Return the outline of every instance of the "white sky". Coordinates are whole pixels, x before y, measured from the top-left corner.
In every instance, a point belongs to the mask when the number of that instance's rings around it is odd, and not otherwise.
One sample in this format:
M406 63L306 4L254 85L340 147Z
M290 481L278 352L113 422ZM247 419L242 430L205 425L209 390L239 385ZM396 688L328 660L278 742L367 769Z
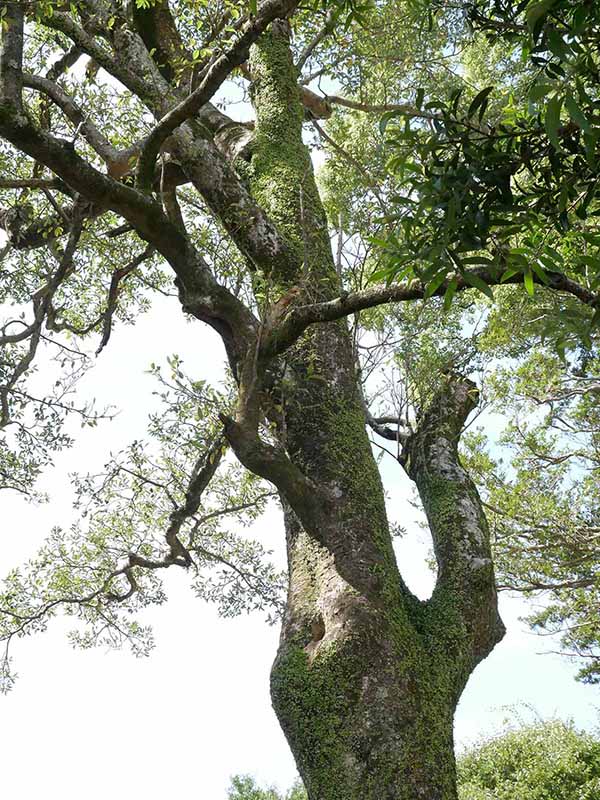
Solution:
M11 695L0 698L0 797L22 800L40 797L70 800L132 797L224 800L231 774L250 772L262 782L288 787L296 776L294 763L270 706L267 677L277 644L277 630L265 624L259 614L221 621L214 610L192 596L182 571L167 575L168 604L148 611L145 618L154 625L157 647L148 659L135 659L127 652L73 651L64 636L69 624L58 619L47 633L16 642L13 651L19 678ZM82 432L75 448L58 456L43 484L54 495L50 504L36 507L0 493L0 574L32 554L52 525L68 523L71 499L67 473L101 467L109 455L144 433L147 415L153 406L153 379L144 373L151 361L163 364L167 355L178 351L193 378L218 378L224 357L218 338L199 323L185 323L175 301L160 299L134 328L117 325L112 340L81 388L102 403L116 402L122 410L116 420ZM598 722L598 690L574 683L574 667L560 657L537 653L556 648L556 643L533 635L516 621L523 604L504 597L502 605L510 633L471 678L455 720L458 746L499 729L513 706L524 719L557 715L592 729ZM407 523L412 532L397 548L405 576L416 591L425 592L430 578L422 560L428 551L424 535L413 523L417 512L408 502L410 483L392 462L384 470L392 517ZM283 559L283 531L276 508L271 509L253 531Z

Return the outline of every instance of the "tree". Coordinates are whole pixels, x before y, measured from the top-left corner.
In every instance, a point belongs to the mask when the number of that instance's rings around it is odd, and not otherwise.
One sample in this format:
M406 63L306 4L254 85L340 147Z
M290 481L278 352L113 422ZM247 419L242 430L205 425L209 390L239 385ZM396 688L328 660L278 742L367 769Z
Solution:
M576 731L572 726L558 721L550 721L510 731L486 742L461 757L458 762L458 770L460 787L459 796L462 800L483 800L489 798L496 800L519 800L527 798L534 800L550 797L560 800L582 800L593 797L597 794L600 783L600 744L593 736Z
M502 637L488 525L480 494L458 456L459 437L479 398L475 383L463 374L477 366L476 337L463 335L476 301L468 296L504 283L546 284L540 301L581 303L581 326L587 329L597 301L592 277L575 270L516 269L503 263L506 242L481 266L446 244L442 269L426 267L431 250L411 254L412 274L399 265L413 232L397 232L387 212L405 191L429 198L427 187L399 181L394 160L388 173L374 123L360 121L360 114L400 113L441 130L447 120L422 110L422 91L412 104L401 103L421 63L430 63L429 84L442 89L448 43L466 36L453 9L428 30L419 5L333 3L302 6L293 0L215 4L81 0L76 4L4 3L0 57L0 135L9 197L2 218L12 258L3 276L3 300L30 305L29 316L9 318L2 330L2 426L14 433L1 449L3 486L28 493L49 452L68 443L59 426L70 412L95 425L94 410L72 406L68 391L85 358L77 343L100 331L99 351L109 345L115 320L134 316L153 292L176 288L182 312L212 328L221 338L231 373L230 387L220 392L186 375L175 357L162 394L167 410L151 422L155 450L136 442L97 476L82 477L77 486L85 521L68 534L56 529L33 565L9 575L0 605L6 642L43 626L61 608L87 623L81 644L128 639L138 651L149 647L149 632L132 619L136 608L164 599L158 571L175 566L191 572L199 595L219 602L224 614L250 607L279 609L278 581L259 548L223 529L224 519L258 511L275 490L283 507L288 555L288 586L279 651L271 675L273 703L311 800L457 798L452 726L455 706L472 671ZM409 590L396 563L379 474L366 427L389 445L418 491L430 528L439 572L430 599L421 601ZM26 384L35 358L46 348L58 348L64 371L50 396L40 397ZM254 121L238 123L210 101L229 79L249 85ZM369 407L369 378L386 359L403 368L402 397L396 379L387 403ZM319 191L302 131L307 118L334 154ZM306 85L327 73L347 96L317 94ZM469 111L483 117L485 96L475 95ZM489 243L464 240L467 253ZM329 225L337 229L334 259ZM445 294L447 316L435 298ZM317 120L332 117L326 130Z
M232 780L228 796L230 800L305 800L306 795L305 791L299 781L283 796L275 789L260 789L252 777L248 776L235 776Z

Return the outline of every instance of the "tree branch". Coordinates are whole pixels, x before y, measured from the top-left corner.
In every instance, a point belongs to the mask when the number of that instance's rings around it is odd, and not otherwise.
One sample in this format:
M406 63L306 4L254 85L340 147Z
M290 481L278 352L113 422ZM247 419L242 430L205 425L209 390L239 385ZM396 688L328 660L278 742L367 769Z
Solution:
M149 191L157 155L163 143L179 125L198 112L200 108L210 100L226 78L233 70L247 59L251 46L274 19L288 17L298 4L298 0L265 0L260 5L257 15L248 20L234 44L207 66L196 89L177 105L164 115L148 136L138 162L136 185L143 191Z
M408 439L403 448L402 457L406 471L417 486L430 527L438 568L436 586L428 605L435 617L444 608L444 614L457 614L468 643L468 660L480 661L502 637L504 628L498 615L494 573L487 522L476 487L461 464L458 453L458 441L467 418L478 402L478 392L474 383L457 375L444 375L437 391L414 433Z
M96 352L96 356L100 353L108 343L111 334L113 317L116 310L121 282L126 278L154 253L154 246L148 245L145 250L136 257L127 265L114 271L111 280L108 296L107 307L102 316L103 328L101 340Z
M339 16L339 12L333 9L328 9L323 26L315 35L312 40L308 43L298 59L296 66L299 74L314 51L325 38L332 33Z
M5 104L0 104L0 134L15 146L52 170L77 192L101 208L110 208L125 218L145 240L154 245L165 258L176 274L182 302L185 310L214 327L222 335L232 366L244 358L247 342L253 338L258 325L253 315L240 300L215 280L208 265L192 245L184 231L169 221L159 204L146 195L99 172L78 155L71 144L36 129L29 120L19 115L13 116Z
M108 164L116 159L118 152L95 125L88 120L73 99L53 80L30 74L23 73L23 86L31 88L44 94L53 101L56 106L62 110L65 115L103 160Z
M288 313L265 340L263 344L263 353L271 355L281 353L289 347L309 325L319 322L327 322L345 317L365 309L388 303L410 301L424 298L426 293L426 285L417 279L395 284L378 284L364 290L345 293L333 300L307 305L291 306ZM599 295L560 273L548 273L549 284L545 284L535 275L534 279L540 286L572 295L588 306L595 307L600 301ZM516 274L502 281L503 269L482 267L469 271L489 286L517 284L522 282L522 274ZM431 296L443 296L451 280L456 280L456 291L461 292L474 287L460 274L446 280L433 292Z
M20 2L2 3L4 13L2 20L2 30L0 40L0 97L6 102L10 104L15 111L20 111L22 106L22 72L24 17L24 4Z

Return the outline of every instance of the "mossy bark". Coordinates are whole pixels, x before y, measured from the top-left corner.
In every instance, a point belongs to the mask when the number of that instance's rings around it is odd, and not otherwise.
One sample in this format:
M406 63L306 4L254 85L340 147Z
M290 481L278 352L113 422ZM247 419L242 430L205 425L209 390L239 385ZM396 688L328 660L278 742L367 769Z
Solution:
M406 587L394 556L380 478L368 440L349 333L344 321L311 327L287 352L275 371L279 378L265 393L279 410L275 416L280 445L294 465L329 499L309 508L311 496L283 491L289 567L289 595L278 654L272 670L273 705L294 754L311 800L455 800L456 786L452 730L454 710L471 671L503 634L497 614L487 531L476 493L462 472L454 474L447 464L459 465L455 444L468 404L437 403L409 446L410 473L422 492L430 517L442 579L430 601L420 602ZM314 180L309 154L302 140L302 111L285 23L276 23L253 49L250 62L257 122L250 160L240 165L252 193L286 237L294 257L277 263L257 277L257 286L268 295L272 310L292 286L299 297L328 299L340 293L339 280L332 257L326 220ZM444 382L440 383L440 397L451 396L459 382ZM450 442L439 464L437 430ZM462 555L485 561L485 569L477 560L475 576ZM465 496L479 509L475 520ZM469 529L466 538L464 513L469 510ZM277 324L267 316L265 326Z

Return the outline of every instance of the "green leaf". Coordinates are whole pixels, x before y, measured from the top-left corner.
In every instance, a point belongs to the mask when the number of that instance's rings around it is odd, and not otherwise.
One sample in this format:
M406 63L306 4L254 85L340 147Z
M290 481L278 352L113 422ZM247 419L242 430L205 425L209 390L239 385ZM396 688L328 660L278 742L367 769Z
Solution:
M515 275L521 273L522 270L516 267L508 267L502 275L500 279L501 282L504 282Z
M549 285L549 279L547 275L542 266L534 261L531 261L531 269L545 285Z
M446 312L450 309L454 295L456 291L458 284L458 280L456 276L454 276L449 283L444 295L443 307Z
M382 136L384 135L388 125L390 121L398 116L398 111L388 111L383 114L379 122L379 130Z
M562 97L554 96L548 102L544 122L544 126L548 136L555 150L560 150L561 148L558 136L558 131L560 127L560 117L563 101Z
M527 25L532 34L535 43L538 38L550 9L556 4L557 0L542 0L527 7L526 18Z
M552 91L556 87L552 84L542 84L538 83L533 85L530 90L528 96L530 102L535 103L544 97Z
M488 96L493 90L495 86L488 86L478 93L471 103L468 109L467 116L469 119L481 108L480 119L483 114Z
M571 118L584 132L588 132L590 128L589 122L581 110L571 93L568 93L565 98L565 106Z
M493 300L494 296L491 287L476 274L468 271L466 271L461 274L466 283L476 288L491 299Z
M528 269L524 273L524 285L526 290L529 295L533 297L534 293L534 282L532 270Z
M446 267L438 272L431 280L427 285L424 296L425 300L426 299L432 296L437 290L445 280L449 270L450 269Z

